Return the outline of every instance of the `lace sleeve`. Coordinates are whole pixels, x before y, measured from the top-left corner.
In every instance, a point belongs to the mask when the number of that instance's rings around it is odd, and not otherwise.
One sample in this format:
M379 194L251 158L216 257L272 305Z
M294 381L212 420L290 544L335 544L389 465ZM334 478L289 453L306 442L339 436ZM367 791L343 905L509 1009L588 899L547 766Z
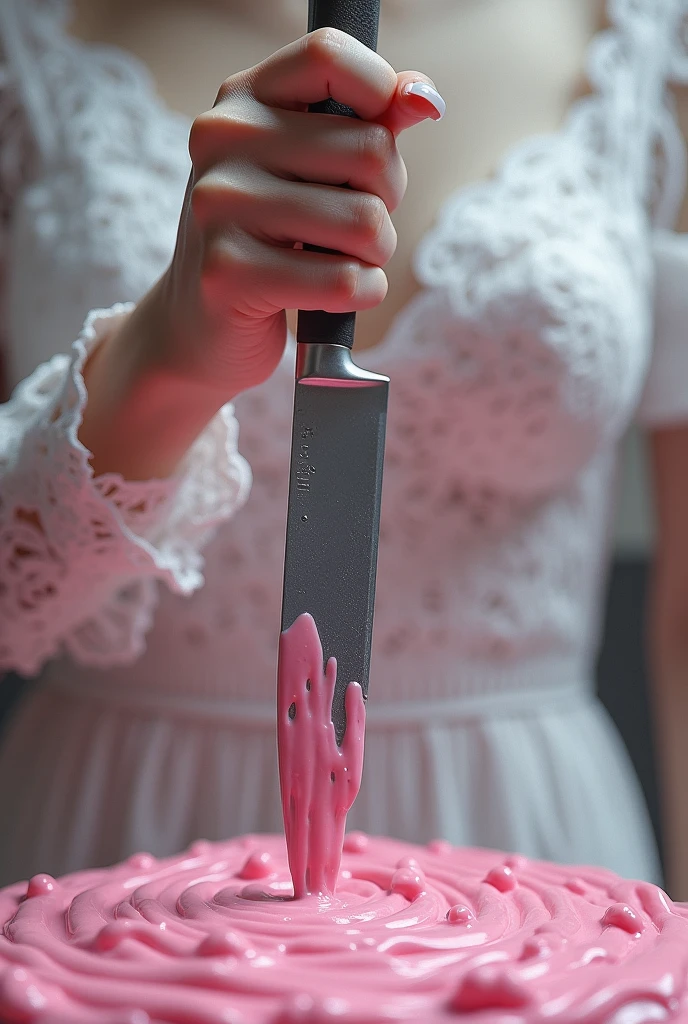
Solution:
M244 502L250 485L250 470L237 450L238 427L231 406L225 406L195 443L174 478L166 481L126 482L114 473L93 478L87 451L76 436L87 397L81 370L89 351L129 307L91 313L70 355L56 355L20 384L7 404L0 406L0 671L12 669L33 676L47 659L65 650L82 663L103 666L132 661L141 653L156 603L157 581L164 581L177 593L188 594L203 584L201 549L218 525Z

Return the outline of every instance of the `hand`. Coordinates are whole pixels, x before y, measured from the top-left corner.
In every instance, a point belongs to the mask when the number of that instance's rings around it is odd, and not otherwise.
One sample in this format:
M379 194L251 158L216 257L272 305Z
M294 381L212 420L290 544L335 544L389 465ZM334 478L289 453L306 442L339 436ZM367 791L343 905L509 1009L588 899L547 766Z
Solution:
M196 119L189 139L193 168L180 220L176 248L168 270L115 334L96 351L85 372L90 397L79 437L92 452L95 472L116 471L130 478L168 475L217 409L241 391L261 383L275 370L287 339L285 309L361 310L379 304L387 289L384 267L395 249L396 235L390 217L406 189L406 171L395 141L399 132L429 117L441 117L443 102L428 80L414 71L397 74L384 59L341 31L322 28L289 45L256 66L231 77L222 85L214 108ZM330 96L356 110L362 120L306 112L307 106ZM341 251L342 256L303 251L303 242Z
M190 138L193 171L183 210L175 254L160 294L159 358L184 374L223 390L229 397L268 378L280 359L286 339L285 309L361 310L379 304L387 290L383 268L394 252L397 237L389 215L401 201L406 185L406 171L395 141L397 133L437 112L426 99L403 91L406 83L428 82L415 72L398 75L384 59L341 31L322 29L294 42L257 66L227 79L212 110L195 119ZM306 112L307 105L330 96L356 109L362 121ZM307 242L342 252L342 257L315 253L294 247ZM348 182L350 191L336 187Z

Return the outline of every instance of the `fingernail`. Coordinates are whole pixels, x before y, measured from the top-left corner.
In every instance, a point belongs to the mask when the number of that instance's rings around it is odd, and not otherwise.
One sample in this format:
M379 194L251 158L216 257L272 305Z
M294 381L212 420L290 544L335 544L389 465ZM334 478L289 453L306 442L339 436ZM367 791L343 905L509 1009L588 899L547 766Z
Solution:
M438 121L444 116L446 109L446 104L443 98L435 88L425 81L408 82L402 89L402 95L413 95L421 97L430 103L437 112L437 117L433 118Z

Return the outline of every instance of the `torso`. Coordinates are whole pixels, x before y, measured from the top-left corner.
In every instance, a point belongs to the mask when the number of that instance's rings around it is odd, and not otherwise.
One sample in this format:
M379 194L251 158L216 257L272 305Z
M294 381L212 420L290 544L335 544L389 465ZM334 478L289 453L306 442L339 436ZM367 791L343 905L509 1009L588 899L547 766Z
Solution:
M437 695L452 696L464 684L459 662L480 663L481 686L491 665L565 654L584 679L595 630L611 494L615 444L633 414L649 357L649 256L637 158L647 144L635 129L647 92L638 68L643 31L666 32L665 14L650 16L622 6L618 28L590 52L597 93L558 132L584 65L583 53L595 10L574 0L487 0L481 5L435 3L436 23L428 29L409 1L407 24L385 17L379 48L400 67L417 66L431 73L451 105L446 122L419 126L403 139L412 185L397 222L402 243L390 272L391 296L371 318L360 317L360 346L372 348L361 361L394 377L389 410L374 652L376 690L381 700L414 693L418 678L435 677ZM62 99L79 68L82 84L57 119L78 174L65 183L64 197L47 190L44 202L62 211L61 260L57 266L52 246L27 242L25 263L14 276L31 280L30 302L22 305L21 334L44 332L46 351L55 351L55 317L47 330L40 309L57 301L73 319L61 332L72 339L83 309L141 295L167 266L188 171L186 140L190 115L211 103L219 81L297 34L296 22L275 39L202 4L204 23L180 1L169 17L152 1L144 14L122 16L116 32L103 23L81 33L119 47L113 54L68 45L64 90L50 86ZM145 656L125 671L168 685L164 664L190 656L187 676L199 684L199 653L178 626L186 618L208 634L207 682L243 699L272 685L279 605L293 372L288 359L268 383L238 400L242 447L255 473L251 500L207 549L206 586L188 602L164 593ZM607 163L604 145L617 124L624 156ZM140 61L149 65L166 106L157 105L140 73ZM207 46L208 60L185 62L182 55ZM88 293L71 294L84 265ZM173 95L166 67L182 69ZM138 59L135 69L122 53L129 49ZM184 108L184 118L171 118L169 108ZM231 680L216 667L234 664Z
M396 69L417 68L431 76L445 96L453 98L441 128L427 121L402 137L399 143L410 174L406 199L394 216L399 239L397 251L387 270L391 288L383 305L358 317L357 345L361 350L373 346L383 338L396 314L417 288L410 261L419 241L431 225L443 200L459 186L489 177L505 151L522 138L557 129L581 81L585 50L597 24L600 0L464 0L405 3L383 0L379 50ZM241 3L193 3L188 0L152 0L146 4L113 4L111 0L75 0L71 32L79 38L112 44L134 53L151 71L165 105L191 118L213 104L220 83L232 73L255 64L305 30L306 4L291 3L282 20L265 19L265 26L241 13Z

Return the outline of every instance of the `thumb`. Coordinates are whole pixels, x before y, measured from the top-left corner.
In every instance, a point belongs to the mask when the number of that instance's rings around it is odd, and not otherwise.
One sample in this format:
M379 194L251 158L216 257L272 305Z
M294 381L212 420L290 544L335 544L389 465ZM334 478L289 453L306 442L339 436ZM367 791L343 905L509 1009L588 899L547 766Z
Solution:
M397 85L393 98L386 110L377 120L397 136L403 131L426 119L441 120L445 111L445 102L432 81L418 72L408 71L397 75Z

